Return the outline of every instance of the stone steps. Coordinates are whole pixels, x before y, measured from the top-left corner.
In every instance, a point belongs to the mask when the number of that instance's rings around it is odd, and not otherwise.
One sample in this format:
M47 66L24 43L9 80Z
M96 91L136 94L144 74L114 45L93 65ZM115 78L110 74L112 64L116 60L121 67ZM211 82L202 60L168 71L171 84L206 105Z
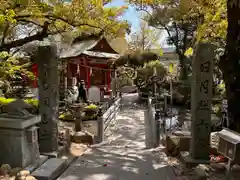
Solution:
M48 157L43 155L40 155L38 160L32 164L24 168L24 169L30 171L28 172L33 172L34 171L38 168L48 160Z
M31 173L31 175L35 177L36 179L41 180L53 180L55 179L63 173L76 158L76 157L71 156L71 157L53 158L48 159L48 160L41 165L41 166Z

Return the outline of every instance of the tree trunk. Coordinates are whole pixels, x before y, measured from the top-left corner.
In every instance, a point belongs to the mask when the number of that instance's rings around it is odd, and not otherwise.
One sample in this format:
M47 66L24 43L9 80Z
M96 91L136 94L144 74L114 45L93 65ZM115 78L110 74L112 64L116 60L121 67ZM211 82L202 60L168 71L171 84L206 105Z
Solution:
M226 93L228 101L228 112L230 120L230 128L233 130L240 132L240 59L239 61L240 55L240 13L239 15L240 7L240 0L228 0L227 2L228 20L227 38L226 53L226 58L221 60L225 62L224 64L223 62L223 69L222 67L225 82L226 86Z
M189 89L188 91L189 87L187 86L186 85L186 81L188 81L188 71L185 59L185 56L184 55L180 55L179 58L180 68L181 66L180 72L179 79L183 81L184 82L184 86L182 90L184 98L184 100L186 103L189 99Z
M180 75L179 79L182 80L187 80L188 78L188 71L185 59L185 56L184 55L180 55L179 58L180 65L181 67L180 71Z

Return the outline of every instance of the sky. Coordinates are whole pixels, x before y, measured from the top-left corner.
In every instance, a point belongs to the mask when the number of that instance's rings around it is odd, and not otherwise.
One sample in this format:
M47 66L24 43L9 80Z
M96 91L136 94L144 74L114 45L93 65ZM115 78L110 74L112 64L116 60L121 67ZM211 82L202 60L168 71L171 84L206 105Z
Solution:
M131 26L131 30L134 31L139 28L140 20L139 22L139 17L140 13L136 11L134 7L130 5L129 4L128 9L125 14L124 14L122 18L127 21L130 22ZM125 0L114 0L108 5L107 5L108 7L117 6L122 6L127 4L123 1Z
M140 12L137 12L135 8L131 5L128 5L128 9L127 10L123 16L122 18L125 20L127 20L131 25L131 32L136 32L140 25ZM164 48L168 48L169 47L166 42L166 40L167 32L163 32L161 35L160 39L158 40L158 44L160 44L160 46ZM113 7L126 5L127 4L123 1L125 0L113 0L112 2L107 5L107 7ZM130 36L126 36L127 40L129 40Z

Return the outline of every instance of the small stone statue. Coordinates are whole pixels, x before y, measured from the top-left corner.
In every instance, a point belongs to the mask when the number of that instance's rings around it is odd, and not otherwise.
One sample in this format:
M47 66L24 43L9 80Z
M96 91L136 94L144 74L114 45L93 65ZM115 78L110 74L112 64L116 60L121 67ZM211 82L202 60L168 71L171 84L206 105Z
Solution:
M33 115L29 113L26 109L31 108L31 105L30 105L26 103L21 99L17 99L17 100L10 103L4 106L4 112L6 113L2 114L2 116L21 118L25 118L33 116Z
M73 86L69 88L68 89L68 94L66 98L66 101L70 104L71 104L75 103L78 99L79 94L78 87L77 86Z

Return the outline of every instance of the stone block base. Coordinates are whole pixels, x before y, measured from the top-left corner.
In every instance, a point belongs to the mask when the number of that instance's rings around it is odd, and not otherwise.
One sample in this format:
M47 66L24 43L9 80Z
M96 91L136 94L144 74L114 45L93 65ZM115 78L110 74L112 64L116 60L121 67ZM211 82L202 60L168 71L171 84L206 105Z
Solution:
M39 158L40 159L38 159L32 164L24 168L24 169L30 171L28 172L32 172L38 168L49 159L48 158L47 156L40 155Z
M65 169L67 165L67 160L63 159L53 158L49 159L44 163L44 164L34 171L31 175L35 177L36 179L41 180L51 180L55 179L62 173L63 169Z
M35 162L37 159L39 155L39 151L37 139L37 131L35 127L29 127L31 128L21 129L0 128L0 164L8 164L12 167L19 167L23 168ZM19 120L17 121L21 121L23 120Z
M191 156L189 152L187 151L181 151L180 154L180 156L183 161L187 167L194 167L200 164L210 164L210 159L208 160L203 160L195 159L192 157Z
M71 141L75 143L82 143L91 144L89 145L93 144L94 140L94 136L91 134L87 132L86 132L78 131L80 132L76 132L71 138Z
M40 152L40 154L48 157L49 158L58 158L65 154L66 150L66 147L64 146L59 146L58 148L59 150L58 151L46 152L47 153L43 152Z
M192 180L207 180L207 176L205 170L198 167L196 168L195 168Z
M191 137L189 136L177 136L171 135L173 136L167 136L166 139L166 147L167 153L169 153L171 155L175 156L179 155L180 151L188 151L190 147L190 141Z

